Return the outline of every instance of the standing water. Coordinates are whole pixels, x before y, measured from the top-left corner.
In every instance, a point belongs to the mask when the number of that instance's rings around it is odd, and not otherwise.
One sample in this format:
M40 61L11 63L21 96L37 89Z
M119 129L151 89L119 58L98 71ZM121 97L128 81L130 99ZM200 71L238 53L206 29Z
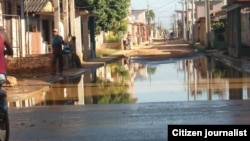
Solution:
M215 58L210 56L195 56L190 58L176 59L170 59L158 61L148 61L141 58L125 58L113 63L84 74L76 78L66 78L63 80L53 84L49 91L41 93L34 94L28 97L23 98L14 102L9 103L10 107L26 107L37 106L60 105L75 105L98 104L109 104L132 103L160 102L187 101L195 101L226 100L243 100L250 99L249 84L248 73L241 72L228 66Z

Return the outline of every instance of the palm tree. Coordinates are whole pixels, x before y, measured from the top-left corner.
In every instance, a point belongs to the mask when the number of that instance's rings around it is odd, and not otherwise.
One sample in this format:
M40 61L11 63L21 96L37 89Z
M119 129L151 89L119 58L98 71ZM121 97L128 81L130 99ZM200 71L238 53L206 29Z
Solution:
M145 16L148 21L148 25L150 25L151 21L153 21L155 18L155 14L153 10L147 10L145 14Z
M148 37L149 43L150 45L150 41L151 29L152 29L151 24L151 20L152 22L155 18L155 14L153 10L146 10L145 16L148 22L148 33L149 39Z

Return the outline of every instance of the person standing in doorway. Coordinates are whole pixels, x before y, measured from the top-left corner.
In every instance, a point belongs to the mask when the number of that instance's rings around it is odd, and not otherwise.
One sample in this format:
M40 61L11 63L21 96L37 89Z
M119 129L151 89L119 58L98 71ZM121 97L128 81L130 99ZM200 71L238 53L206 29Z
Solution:
M58 61L60 75L62 75L63 71L63 45L65 45L65 43L62 36L60 35L59 34L58 29L54 28L56 29L53 29L53 33L52 50L53 55L52 64L52 75L55 75L56 74L56 70L57 62Z
M75 36L71 36L70 39L69 44L71 52L71 60L72 66L74 66L74 62L78 68L81 68L81 63L80 59L76 53L76 37Z

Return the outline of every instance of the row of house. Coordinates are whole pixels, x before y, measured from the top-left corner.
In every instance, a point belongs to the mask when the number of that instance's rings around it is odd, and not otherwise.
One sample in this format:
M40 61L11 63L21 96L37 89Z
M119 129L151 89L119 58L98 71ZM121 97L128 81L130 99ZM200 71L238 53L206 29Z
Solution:
M88 44L88 38L81 36L83 31L84 32L88 33L88 21L91 16L87 11L81 10L76 10L75 7L74 0L16 0L8 1L10 0L0 0L1 7L0 12L1 17L0 21L0 25L4 27L8 34L11 39L14 50L15 56L20 57L25 57L32 54L42 54L50 52L50 46L52 39L52 32L53 28L58 28L61 35L67 40L68 36L72 35L77 37L77 44L80 46Z
M50 53L51 49L52 33L52 28L57 28L66 41L68 37L70 35L76 36L77 52L82 61L95 57L95 49L99 47L103 42L103 40L96 39L100 37L94 35L94 30L95 15L83 9L75 8L74 0L10 0L0 0L0 26L3 26L11 39L14 51L16 57L26 57L39 54L45 54ZM186 0L186 16L187 40L193 40L205 44L208 42L212 45L216 46L213 41L213 36L207 33L208 29L207 30L208 21L210 26L213 22L220 21L225 22L227 30L224 34L225 38L225 44L219 44L227 47L229 54L235 57L239 57L248 53L250 48L249 27L249 12L250 0L209 0L209 11L206 8L206 3L208 0ZM128 15L127 19L128 25L128 33L132 35L132 41L133 45L136 45L147 42L152 38L159 35L158 30L153 30L148 28L148 24L145 15L146 9L137 10L131 9L131 5L128 10ZM208 18L206 12L209 12L209 19ZM208 35L212 38L207 38Z
M75 7L74 0L11 0L0 0L0 25L3 26L11 38L12 44L14 48L15 56L20 57L25 57L34 54L42 54L49 53L51 49L52 31L53 28L58 28L61 35L67 40L68 36L71 35L76 36L77 48L78 55L85 60L95 57L95 49L101 43L95 43L104 40L96 40L94 33L94 26L93 26L95 15ZM226 44L231 55L238 57L241 54L246 52L247 46L250 46L249 31L249 11L250 0L210 0L209 13L211 21L210 22L210 26L213 22L222 21L227 25L227 30L225 34ZM206 42L207 22L208 20L206 16L206 0L186 0L186 24L187 40L191 40L198 41L205 45ZM127 18L128 26L128 31L132 36L133 45L137 45L146 42L148 42L150 37L155 37L158 35L157 30L152 31L148 28L148 24L145 15L146 10L132 10L130 5Z
M89 30L91 30L91 24L89 23L95 16L87 11L77 8L76 10L74 0L14 0L10 1L6 0L0 0L1 7L0 8L0 26L4 26L5 29L11 38L13 46L15 50L15 55L24 57L28 55L35 54L42 54L50 52L50 46L52 39L52 28L58 28L60 35L62 35L66 41L69 35L77 36L76 37L77 46L84 47L77 52L85 51L88 52L92 49L94 41L91 41L89 33ZM148 40L148 30L145 15L146 10L132 10L130 5L130 7L128 10L128 15L127 19L128 25L128 32L132 34L133 40L133 44L139 44ZM83 58L87 60L92 56L84 54L86 58Z
M41 66L38 68L50 68L50 63L49 61L37 63L37 60L47 60L51 53L51 44L53 36L52 33L53 28L59 29L59 34L67 41L69 36L76 36L77 54L81 59L83 61L96 57L95 52L96 50L104 40L98 40L102 35L96 36L95 33L95 28L94 24L96 15L86 10L79 8L75 8L75 0L0 0L0 26L3 26L10 38L13 46L15 61L9 61L10 72L15 72L24 70L36 66L35 64L48 64L45 66ZM127 19L128 23L128 31L132 36L133 46L144 42L149 41L148 30L145 18L145 10L132 10L130 6L128 10L128 15ZM38 57L40 59L33 59L30 57ZM32 60L36 60L33 65ZM38 55L46 55L48 56L40 56Z
M185 20L187 37L186 40L192 40L195 42L199 42L204 45L209 46L216 48L223 46L228 52L228 54L234 57L238 57L247 56L250 52L250 39L249 34L250 30L249 25L250 27L250 1L248 0L186 0ZM224 35L225 40L223 43L217 44L219 42L215 42L214 32L212 31L211 26L214 22L222 22L226 25L226 29L223 35ZM181 30L185 30L181 21L180 24Z

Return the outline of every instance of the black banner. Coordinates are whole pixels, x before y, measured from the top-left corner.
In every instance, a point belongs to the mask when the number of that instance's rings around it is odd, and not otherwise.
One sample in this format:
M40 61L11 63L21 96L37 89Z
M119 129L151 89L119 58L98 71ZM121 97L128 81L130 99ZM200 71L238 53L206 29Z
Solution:
M193 141L198 141L205 140L210 141L217 139L236 139L240 141L250 141L250 125L168 125L168 141L174 141L184 139L189 139Z

